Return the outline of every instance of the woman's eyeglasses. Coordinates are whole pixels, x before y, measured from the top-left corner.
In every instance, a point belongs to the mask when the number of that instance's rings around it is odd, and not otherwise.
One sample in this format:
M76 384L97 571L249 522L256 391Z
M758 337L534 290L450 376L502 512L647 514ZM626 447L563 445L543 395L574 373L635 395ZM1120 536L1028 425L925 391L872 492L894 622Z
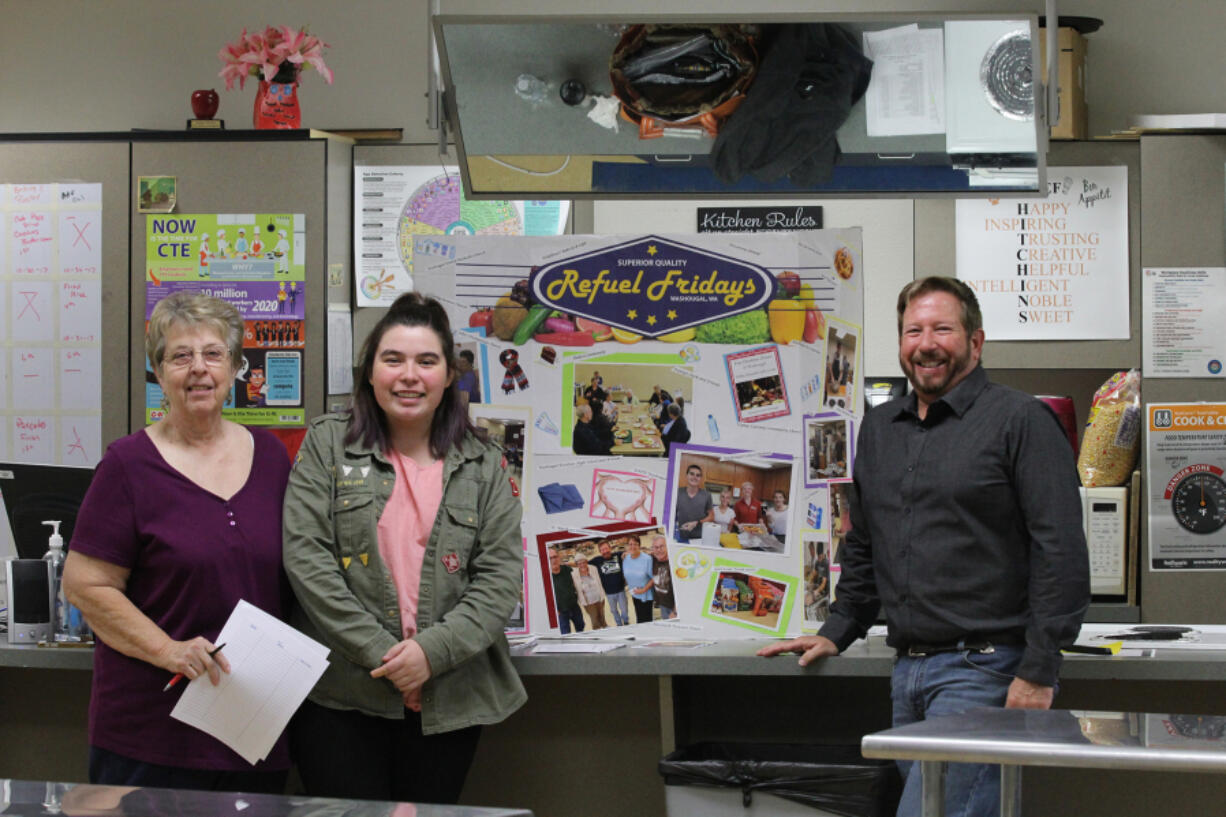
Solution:
M191 365L197 353L199 353L204 363L211 367L218 367L224 365L229 360L229 351L223 346L211 346L200 350L182 349L177 350L164 358L165 363L176 368L187 368Z

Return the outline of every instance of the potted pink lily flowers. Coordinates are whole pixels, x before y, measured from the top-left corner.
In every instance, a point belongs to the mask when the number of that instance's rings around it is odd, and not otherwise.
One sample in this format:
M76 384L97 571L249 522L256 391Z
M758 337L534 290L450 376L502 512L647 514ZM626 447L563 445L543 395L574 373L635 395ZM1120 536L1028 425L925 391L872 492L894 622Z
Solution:
M224 65L219 74L226 82L226 89L231 91L236 80L242 88L248 76L260 77L253 118L255 128L294 129L301 127L301 111L298 100L297 89L300 73L307 67L315 67L330 85L334 76L323 60L323 50L330 46L304 29L294 30L287 26L269 26L262 32L249 32L244 28L237 41L225 45L218 55Z

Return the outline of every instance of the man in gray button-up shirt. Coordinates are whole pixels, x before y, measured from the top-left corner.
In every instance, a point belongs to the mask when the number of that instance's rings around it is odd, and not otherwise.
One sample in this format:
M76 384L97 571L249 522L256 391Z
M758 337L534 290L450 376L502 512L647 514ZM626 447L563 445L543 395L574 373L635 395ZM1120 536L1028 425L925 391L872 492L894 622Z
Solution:
M1088 564L1074 456L1058 421L1045 404L1033 397L990 382L979 362L984 338L977 298L963 282L948 278L926 278L907 285L899 296L900 363L915 391L875 409L865 417L858 440L851 505L852 528L841 550L842 571L835 604L819 634L766 647L761 653L802 652L801 664L839 652L864 634L884 607L891 644L899 654L892 681L895 726L979 706L1049 708L1060 665L1060 647L1074 642L1090 598ZM946 781L946 799L953 814L996 814L999 803L999 773L993 766L953 764ZM899 814L919 814L919 769L899 763L908 779Z

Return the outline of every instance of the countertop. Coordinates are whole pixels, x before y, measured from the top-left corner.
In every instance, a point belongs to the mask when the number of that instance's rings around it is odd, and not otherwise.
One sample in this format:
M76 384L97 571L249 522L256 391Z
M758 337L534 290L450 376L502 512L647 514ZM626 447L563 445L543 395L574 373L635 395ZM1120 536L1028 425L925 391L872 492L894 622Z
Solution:
M512 648L513 662L522 676L620 675L674 676L679 675L764 676L889 677L895 653L879 639L857 642L842 655L801 668L793 655L764 659L753 654L770 639L723 640L695 647L650 647L645 645L667 639L693 639L694 635L653 633L648 637L640 635L615 650L599 654L543 654L536 651L537 645ZM1063 679L1165 681L1220 681L1225 677L1226 651L1183 651L1158 649L1149 657L1067 655L1061 675ZM93 650L87 647L42 647L0 645L0 667L91 670Z

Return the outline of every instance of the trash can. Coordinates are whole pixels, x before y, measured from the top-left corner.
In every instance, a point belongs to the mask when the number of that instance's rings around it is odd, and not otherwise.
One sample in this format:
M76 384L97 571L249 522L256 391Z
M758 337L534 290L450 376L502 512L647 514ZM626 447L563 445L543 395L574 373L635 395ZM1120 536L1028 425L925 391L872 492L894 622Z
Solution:
M707 742L676 750L659 761L658 768L666 784L667 817L819 817L823 815L842 817L893 817L901 792L901 779L893 761L862 758L858 745L786 744Z

